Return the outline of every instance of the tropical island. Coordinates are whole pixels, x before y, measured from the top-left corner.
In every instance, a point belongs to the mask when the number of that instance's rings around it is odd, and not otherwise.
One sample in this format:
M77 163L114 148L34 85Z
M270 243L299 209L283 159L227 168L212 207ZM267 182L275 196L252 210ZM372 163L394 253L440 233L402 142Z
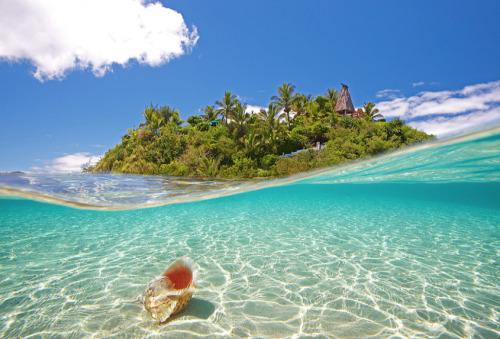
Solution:
M362 109L355 110L347 86L343 84L340 93L333 89L328 89L326 93L315 97L295 92L295 86L287 82L277 88L278 95L272 96L267 109L262 109L258 112L247 112L247 105L242 103L237 96L228 91L221 100L202 109L203 114L190 116L186 121L181 120L178 111L168 106L148 106L142 113L146 121L122 136L122 142L109 150L95 166L85 166L83 170L95 172L108 171L121 173L230 178L281 177L364 157L435 138L404 124L400 118L387 122L372 102L365 103Z

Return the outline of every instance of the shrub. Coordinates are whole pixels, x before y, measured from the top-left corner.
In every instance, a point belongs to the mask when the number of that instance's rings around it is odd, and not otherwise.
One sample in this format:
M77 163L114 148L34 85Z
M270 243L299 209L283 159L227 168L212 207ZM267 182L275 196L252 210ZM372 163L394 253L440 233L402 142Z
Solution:
M162 164L159 169L158 174L170 175L173 176L186 176L190 174L189 169L187 166L182 163L175 161L172 162L168 164Z
M189 173L196 173L201 163L203 158L207 156L209 152L208 152L207 148L203 146L199 147L189 146L181 157L179 161L189 168Z
M298 173L306 171L308 169L306 164L299 161L298 157L288 157L284 158L280 158L276 165L273 169L273 175L281 177L282 176L287 176Z
M276 155L268 154L262 158L261 165L261 167L265 170L269 170L279 161L280 157Z
M194 115L189 117L188 117L186 121L188 121L186 122L192 126L196 126L200 123L202 122L202 118L200 116Z
M309 129L310 141L314 143L319 142L323 143L328 140L326 136L329 131L329 128L323 122L319 121L313 124Z

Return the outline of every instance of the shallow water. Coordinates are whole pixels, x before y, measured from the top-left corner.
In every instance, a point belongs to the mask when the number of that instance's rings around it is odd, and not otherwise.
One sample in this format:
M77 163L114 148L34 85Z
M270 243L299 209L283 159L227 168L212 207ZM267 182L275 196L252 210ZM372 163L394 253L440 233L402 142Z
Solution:
M0 200L0 337L23 337L37 334L63 337L162 336L185 338L190 336L237 337L287 337L318 336L346 338L387 337L498 338L500 334L500 132L495 131L399 153L287 181L268 182L259 190L204 200L208 193L187 191L176 194L197 201L155 207L112 211L79 209L8 196ZM60 183L35 188L29 183L21 184L12 178L0 180L2 187L21 195L36 192L40 197L85 202L85 193L93 206L139 204L143 206L172 202L169 188L141 184L152 177L83 177L54 176L45 179ZM134 298L145 290L147 283L177 257L187 254L199 264L198 291L185 310L163 325L158 325ZM238 191L233 187L256 188L255 183L211 183L215 193L221 195ZM113 190L92 190L103 180L115 181ZM91 187L84 193L68 189L68 180L78 187ZM110 200L111 192L122 194L125 200ZM164 195L159 199L150 200L155 188ZM94 203L101 196L107 197L104 203ZM120 186L121 179L129 183Z

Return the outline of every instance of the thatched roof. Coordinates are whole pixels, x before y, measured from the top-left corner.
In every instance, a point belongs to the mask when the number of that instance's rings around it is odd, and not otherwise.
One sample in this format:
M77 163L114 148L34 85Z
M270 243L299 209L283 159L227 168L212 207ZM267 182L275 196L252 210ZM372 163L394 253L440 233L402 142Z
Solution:
M334 110L340 113L354 113L355 110L348 90L348 86L344 84L342 84L342 88L340 93Z

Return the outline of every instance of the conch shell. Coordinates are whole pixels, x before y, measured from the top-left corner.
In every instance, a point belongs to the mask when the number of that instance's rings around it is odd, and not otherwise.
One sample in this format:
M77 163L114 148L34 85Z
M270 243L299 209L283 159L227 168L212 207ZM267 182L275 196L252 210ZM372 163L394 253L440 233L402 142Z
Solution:
M138 296L138 300L143 303L146 310L150 311L153 318L157 319L161 323L165 321L172 315L182 310L190 300L197 287L194 283L198 272L198 268L196 263L190 258L185 256L179 258L166 268L161 275L155 278L149 283L145 292Z

